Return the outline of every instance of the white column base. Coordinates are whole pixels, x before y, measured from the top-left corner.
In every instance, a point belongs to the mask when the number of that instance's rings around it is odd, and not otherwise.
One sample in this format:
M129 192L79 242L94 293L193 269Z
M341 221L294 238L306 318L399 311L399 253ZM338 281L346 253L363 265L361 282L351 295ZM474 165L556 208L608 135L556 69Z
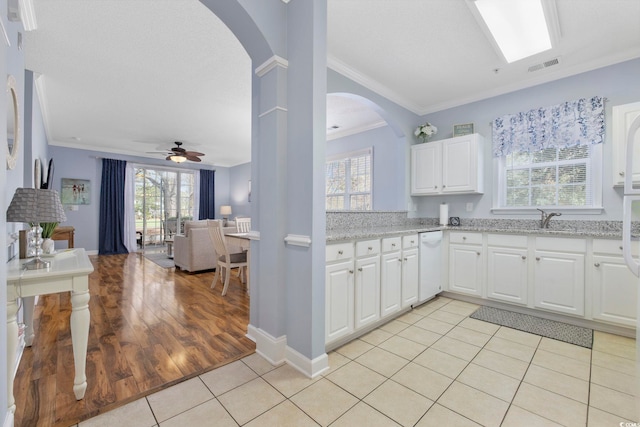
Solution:
M326 353L312 360L308 358L292 348L286 345L286 335L276 338L264 331L249 324L248 328L247 337L256 343L256 352L262 356L274 366L280 365L286 363L310 378L314 378L329 369L328 358Z

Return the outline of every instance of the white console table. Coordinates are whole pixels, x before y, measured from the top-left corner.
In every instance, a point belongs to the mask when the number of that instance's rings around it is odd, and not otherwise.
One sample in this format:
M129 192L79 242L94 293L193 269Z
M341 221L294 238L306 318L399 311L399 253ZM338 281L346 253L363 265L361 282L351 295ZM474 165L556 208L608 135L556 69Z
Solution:
M11 414L15 413L15 402L13 394L13 382L15 374L15 358L18 341L18 330L16 316L18 308L17 298L23 298L27 328L25 332L25 341L28 346L33 342L33 302L35 296L70 291L72 308L70 319L70 325L75 366L74 393L77 400L83 399L87 386L85 370L89 328L90 324L88 276L94 269L84 249L74 249L67 251L63 251L53 257L45 258L52 263L49 269L27 270L22 268L22 264L31 259L13 260L7 264L7 339L8 409Z

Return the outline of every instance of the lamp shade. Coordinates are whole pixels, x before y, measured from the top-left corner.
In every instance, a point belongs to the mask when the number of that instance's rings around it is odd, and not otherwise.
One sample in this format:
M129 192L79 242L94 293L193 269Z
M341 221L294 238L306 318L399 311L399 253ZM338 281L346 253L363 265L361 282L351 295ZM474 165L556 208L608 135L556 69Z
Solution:
M13 222L36 223L47 222L62 222L66 221L66 216L57 191L48 189L18 188L15 193L7 211L6 222Z
M221 206L220 210L220 214L223 216L228 216L232 214L232 211L231 206L223 205L225 206Z

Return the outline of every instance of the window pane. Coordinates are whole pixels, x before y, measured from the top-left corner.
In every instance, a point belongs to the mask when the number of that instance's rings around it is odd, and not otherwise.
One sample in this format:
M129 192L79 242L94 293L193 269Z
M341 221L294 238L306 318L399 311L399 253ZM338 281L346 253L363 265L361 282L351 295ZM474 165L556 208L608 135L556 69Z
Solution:
M542 168L531 168L531 184L534 185L547 184L551 184L555 183L556 179L556 167L544 167Z
M529 185L529 169L519 169L515 170L507 170L507 187L511 187L524 186Z
M344 160L341 161L329 162L326 167L326 194L344 194L346 190L346 173L345 169L346 165Z
M558 172L558 182L562 184L577 183L582 183L586 182L586 164L578 164L574 165L560 166Z
M329 210L344 210L344 196L327 196L326 209Z
M555 185L551 186L546 186L534 187L531 189L532 193L532 197L531 206L541 206L556 205L556 201L555 199L556 193L556 189Z
M371 196L368 194L364 195L352 195L350 199L350 209L355 210L371 210Z
M571 185L569 186L561 186L558 193L559 201L559 205L582 206L587 206L586 185Z
M531 153L532 155L531 163L545 163L552 162L556 160L557 150L556 148L549 148L542 150Z
M512 207L520 207L529 205L529 188L507 188L507 206Z
M578 146L570 147L563 149L559 149L558 158L560 160L585 159L589 158L589 146L587 145Z
M512 166L518 166L527 165L531 163L531 157L529 153L525 152L515 152L506 156L507 165Z

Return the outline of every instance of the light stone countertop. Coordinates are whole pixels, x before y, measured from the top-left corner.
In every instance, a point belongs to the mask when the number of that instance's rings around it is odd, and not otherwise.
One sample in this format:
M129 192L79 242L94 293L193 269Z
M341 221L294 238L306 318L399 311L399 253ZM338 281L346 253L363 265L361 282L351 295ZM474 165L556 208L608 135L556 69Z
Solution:
M411 225L397 225L372 227L336 229L327 230L326 237L327 242L334 242L380 238L406 235L409 234L442 230L445 231L460 231L525 235L549 236L562 237L586 237L610 239L621 239L621 232L617 230L607 230L586 228L582 229L575 228L555 229L525 228L508 228L485 226L446 226L418 225L415 224Z

